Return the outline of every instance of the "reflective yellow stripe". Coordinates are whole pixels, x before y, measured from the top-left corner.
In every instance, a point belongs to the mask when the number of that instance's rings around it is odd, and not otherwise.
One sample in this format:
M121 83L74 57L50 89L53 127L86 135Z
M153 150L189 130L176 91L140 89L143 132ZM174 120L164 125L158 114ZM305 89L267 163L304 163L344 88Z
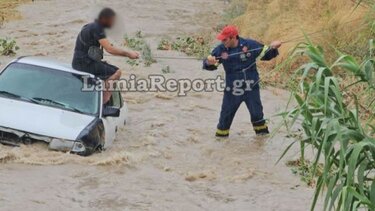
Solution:
M269 46L265 45L263 48L263 49L259 57L259 58L263 58L264 57L266 53L269 48Z
M216 133L219 135L229 135L230 130L222 130L218 129Z
M266 129L269 127L266 125L262 125L264 126L254 126L254 129L258 131L261 130Z

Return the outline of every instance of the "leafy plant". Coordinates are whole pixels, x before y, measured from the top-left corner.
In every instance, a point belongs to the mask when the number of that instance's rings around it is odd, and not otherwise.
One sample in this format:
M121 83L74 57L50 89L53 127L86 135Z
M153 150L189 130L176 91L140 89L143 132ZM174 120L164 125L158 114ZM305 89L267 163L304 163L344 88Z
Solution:
M150 66L154 63L156 63L156 61L153 57L151 49L149 45L148 44L144 44L142 47L142 55L143 61L146 67Z
M157 61L153 58L151 49L149 45L144 38L141 31L138 31L135 36L136 37L130 37L127 35L124 36L124 45L134 50L139 51L141 52L142 56L142 61L146 67L150 66ZM138 66L139 62L138 61L127 59L127 63L132 66Z
M144 44L145 44L145 40L144 39L141 31L137 31L134 37L131 37L126 34L125 36L124 34L124 45L134 50L141 51Z
M157 49L160 50L173 50L172 48L172 44L173 40L172 42L168 39L167 38L163 38L159 43Z
M355 93L347 93L348 88L361 85L374 91L374 77L375 61L373 51L373 40L370 41L370 52L363 62L359 64L352 56L339 53L339 58L332 64L328 64L324 56L322 48L309 41L300 45L298 50L298 54L302 53L308 56L309 62L303 65L299 70L302 78L298 89L292 93L298 105L290 111L283 113L288 129L298 121L300 121L305 134L303 140L295 142L287 148L283 155L287 152L294 143L299 142L301 151L300 162L305 166L305 149L310 145L315 151L312 163L312 176L318 178L316 186L315 195L311 209L314 211L318 197L325 191L324 210L355 210L362 209L375 210L375 139L370 128L374 128L370 120L363 122L359 117L360 107ZM354 83L344 87L340 86L339 79L334 75L338 70L347 72L357 79ZM349 107L344 101L344 95L354 99L354 107ZM321 162L323 163L321 175L317 173Z
M127 59L126 61L127 65L128 63L129 65L134 67L135 66L139 66L140 64L138 60Z
M161 40L158 46L158 50L174 50L185 53L189 56L193 56L198 58L199 59L205 58L210 53L211 47L209 40L209 38L205 38L202 36L188 36L184 37L179 37L172 41L169 41L171 40L165 38Z
M295 174L300 176L303 182L304 182L311 187L315 187L316 185L316 176L320 176L322 173L322 168L323 170L322 164L319 164L316 173L313 172L314 170L313 166L310 161L305 161L307 160L302 161L298 159L298 160L289 161L287 162L287 166L292 168L292 172Z
M0 37L0 55L8 56L11 55L15 55L17 50L19 50L19 48L16 43L16 41L8 38L4 39L1 39Z
M162 73L167 74L172 72L169 65L166 65L166 66L162 68Z

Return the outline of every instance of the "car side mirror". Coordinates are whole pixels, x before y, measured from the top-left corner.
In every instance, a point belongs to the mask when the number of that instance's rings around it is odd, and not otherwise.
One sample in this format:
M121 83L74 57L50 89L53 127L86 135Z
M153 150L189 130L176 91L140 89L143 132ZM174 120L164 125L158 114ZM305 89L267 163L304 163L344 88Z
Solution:
M120 115L120 109L112 107L109 107L107 106L103 108L102 116L105 117L119 117Z

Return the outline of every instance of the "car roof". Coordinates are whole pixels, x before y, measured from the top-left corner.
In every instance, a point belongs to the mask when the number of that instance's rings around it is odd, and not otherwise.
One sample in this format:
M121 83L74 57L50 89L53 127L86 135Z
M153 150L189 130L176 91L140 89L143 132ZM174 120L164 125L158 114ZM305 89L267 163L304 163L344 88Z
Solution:
M74 70L70 64L64 63L55 59L47 57L39 56L29 56L25 57L21 57L13 61L12 63L19 63L33 65L58 70L72 73L80 75L87 75L91 77L96 77L93 75L85 72Z

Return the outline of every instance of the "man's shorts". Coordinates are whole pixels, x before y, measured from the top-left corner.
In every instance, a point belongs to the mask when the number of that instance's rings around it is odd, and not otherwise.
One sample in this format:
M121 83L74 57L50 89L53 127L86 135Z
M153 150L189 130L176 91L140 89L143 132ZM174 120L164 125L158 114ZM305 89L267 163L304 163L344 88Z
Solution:
M73 68L79 71L87 72L96 76L103 80L107 80L110 77L116 73L119 68L113 65L109 64L105 62L94 61L92 60L88 61L82 60L74 60L73 63Z

